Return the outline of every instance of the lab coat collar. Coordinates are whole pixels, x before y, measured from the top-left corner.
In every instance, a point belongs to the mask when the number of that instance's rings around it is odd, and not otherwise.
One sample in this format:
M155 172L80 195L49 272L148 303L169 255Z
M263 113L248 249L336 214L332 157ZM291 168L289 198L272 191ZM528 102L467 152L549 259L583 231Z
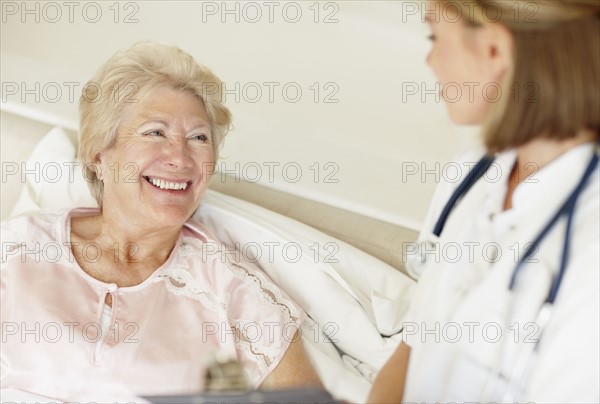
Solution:
M491 220L494 225L495 231L501 233L514 227L525 215L529 216L533 215L539 218L546 218L558 209L564 202L579 181L594 151L595 145L591 144L583 144L572 149L563 154L549 164L536 171L517 186L512 196L512 208L508 210L503 209L511 173L517 158L516 150L512 149L498 154L494 162L483 177L485 184L486 194L482 216L482 220Z
M578 146L564 153L547 165L536 171L516 187L512 197L512 204L514 209L519 210L524 209L528 210L532 207L537 207L549 204L555 204L558 202L557 206L562 206L566 199L572 192L579 182L595 150L595 144L586 143Z

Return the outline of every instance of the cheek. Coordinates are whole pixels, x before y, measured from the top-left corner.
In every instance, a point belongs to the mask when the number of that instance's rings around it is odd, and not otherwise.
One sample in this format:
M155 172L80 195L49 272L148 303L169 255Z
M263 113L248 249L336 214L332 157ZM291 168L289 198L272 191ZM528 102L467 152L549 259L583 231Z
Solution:
M144 170L151 162L157 158L157 154L161 151L156 147L150 147L153 145L135 144L131 144L120 148L113 153L110 159L106 163L106 168L113 179L127 186L132 186L139 185L139 178Z
M436 49L435 44L432 44L432 46L428 53L426 57L426 61L429 66L433 69L435 69L436 59L436 53L437 53Z
M445 95L446 103L451 118L455 123L463 125L479 125L483 123L485 118L489 112L491 107L490 103L481 98L480 87L474 90L466 87L459 89L457 86L450 95L450 91ZM451 102L447 101L451 98ZM460 92L462 89L462 95Z
M134 165L140 170L154 161L159 160L163 149L161 145L149 142L147 143L141 143L133 144L123 149L120 155L120 160L119 164L123 166L127 165L128 167Z
M427 53L426 58L426 63L429 65L431 65L432 53L433 55L434 48L434 44L432 40L430 43L430 47Z
M211 147L210 149L202 150L196 153L194 157L194 162L198 172L203 176L209 176L213 174L215 170L216 166L214 159L214 154Z
M453 81L454 59L452 55L448 55L446 50L442 48L441 49L439 45L435 45L430 52L427 57L427 61L432 70L439 82L444 83L449 81Z

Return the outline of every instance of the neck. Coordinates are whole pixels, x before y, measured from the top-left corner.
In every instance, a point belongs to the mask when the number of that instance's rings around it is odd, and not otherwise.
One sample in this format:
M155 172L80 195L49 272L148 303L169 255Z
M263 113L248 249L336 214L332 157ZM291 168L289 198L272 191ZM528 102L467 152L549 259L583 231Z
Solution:
M550 139L539 138L531 141L517 148L517 159L514 171L512 177L518 183L523 181L530 175L538 171L565 153L572 149L585 143L590 143L596 141L598 135L594 132L589 130L580 130L575 137L559 141Z
M512 196L516 187L528 177L534 174L566 152L582 144L596 141L598 136L595 132L587 130L581 130L575 137L560 141L541 138L535 139L517 148L517 160L509 179L507 192L504 205L505 210L512 208Z
M109 249L117 252L121 263L132 263L137 264L144 263L162 264L167 260L179 237L181 230L181 226L153 228L133 220L124 221L115 219L115 217L103 210L101 214L94 218L94 225L89 227L90 231L86 238L91 239L98 243L102 249Z

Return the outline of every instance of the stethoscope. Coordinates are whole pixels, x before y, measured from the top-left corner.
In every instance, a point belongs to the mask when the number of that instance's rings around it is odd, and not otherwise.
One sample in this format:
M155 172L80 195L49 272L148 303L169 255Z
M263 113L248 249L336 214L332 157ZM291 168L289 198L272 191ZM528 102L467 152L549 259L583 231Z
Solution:
M513 270L508 287L509 291L513 291L520 273L526 261L537 249L543 240L563 216L566 218L566 225L561 258L558 270L554 276L547 296L536 318L536 322L539 328L539 335L535 344L529 344L529 349L521 354L508 381L502 400L504 402L514 402L516 393L522 387L525 376L528 372L532 359L537 352L543 331L551 316L553 306L565 274L570 250L573 218L577 201L598 164L600 142L600 138L596 144L595 150L580 180L566 201L548 222L521 257ZM434 227L433 234L436 238L440 237L449 216L457 204L468 192L472 187L487 171L494 161L494 157L486 155L478 162L452 194L442 211ZM495 394L495 386L489 381L484 392L483 402L491 401L491 396ZM426 256L420 256L420 263L425 264ZM495 371L491 373L500 376L499 368Z

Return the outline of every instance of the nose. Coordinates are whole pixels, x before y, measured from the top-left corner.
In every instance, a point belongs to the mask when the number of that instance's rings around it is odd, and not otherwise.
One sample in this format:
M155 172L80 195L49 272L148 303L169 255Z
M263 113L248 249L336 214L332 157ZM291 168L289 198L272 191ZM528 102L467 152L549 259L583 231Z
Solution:
M164 147L162 157L162 161L164 165L173 169L179 169L177 170L188 168L192 166L192 160L188 144L184 137L183 139L171 139Z

